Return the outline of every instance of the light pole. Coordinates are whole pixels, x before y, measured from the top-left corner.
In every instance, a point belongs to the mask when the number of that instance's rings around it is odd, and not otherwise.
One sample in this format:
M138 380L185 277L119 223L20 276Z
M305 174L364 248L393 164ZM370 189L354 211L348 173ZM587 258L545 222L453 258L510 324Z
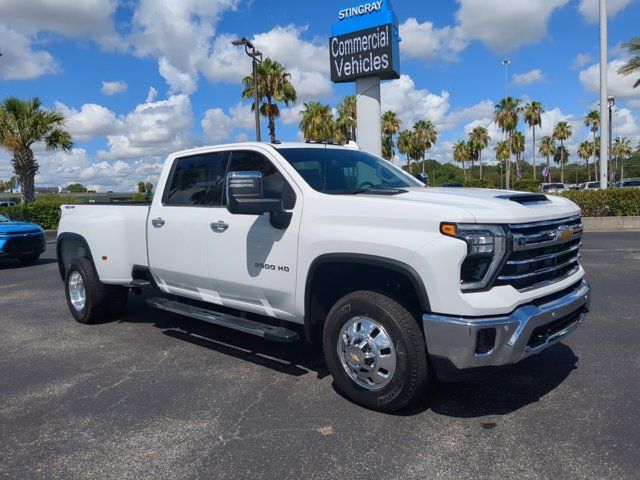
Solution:
M508 67L511 63L509 59L504 59L503 61L502 59L502 64L505 68L505 98L509 97L508 96Z
M611 182L615 182L615 177L617 170L614 166L614 162L612 154L613 128L612 129L613 124L612 117L613 108L615 105L615 96L609 96L607 100L608 100L608 109L609 131L609 143L608 147L609 163L609 173Z
M607 41L608 37L607 32L607 17L606 0L599 0L600 34L600 109L601 127L600 162L600 189L606 189L608 182L608 138L609 133L608 122L608 118L606 110L608 101L607 90Z
M262 53L256 50L253 44L249 40L243 37L241 39L232 41L232 45L237 46L243 45L245 48L245 53L252 58L252 74L254 86L254 111L255 119L256 141L260 142L261 140L260 121L259 116L259 99L257 75L257 64L262 62Z

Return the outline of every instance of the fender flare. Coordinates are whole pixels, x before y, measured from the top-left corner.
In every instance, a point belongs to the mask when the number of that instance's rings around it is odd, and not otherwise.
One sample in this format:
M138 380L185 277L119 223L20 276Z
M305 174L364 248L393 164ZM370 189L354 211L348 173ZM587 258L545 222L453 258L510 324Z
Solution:
M56 245L56 253L59 272L62 280L64 281L65 277L65 266L63 262L62 254L61 250L62 244L64 240L74 240L78 242L82 245L86 252L88 256L87 257L90 261L95 271L95 265L92 253L87 241L83 236L75 233L68 232L64 232L58 235Z
M321 255L315 258L309 267L305 283L304 300L304 327L307 340L313 337L313 327L310 320L312 294L311 289L312 280L318 267L328 263L353 263L365 265L369 265L388 269L401 274L408 278L417 294L420 303L420 307L423 312L430 312L430 304L427 292L423 282L421 278L414 268L403 262L393 259L373 255L348 253L332 253Z

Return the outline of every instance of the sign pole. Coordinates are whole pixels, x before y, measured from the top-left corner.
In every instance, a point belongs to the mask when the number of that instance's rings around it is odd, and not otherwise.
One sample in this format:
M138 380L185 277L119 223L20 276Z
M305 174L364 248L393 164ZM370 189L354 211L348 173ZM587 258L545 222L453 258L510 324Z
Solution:
M380 77L364 77L355 79L356 88L357 131L356 136L359 147L363 150L378 156L382 157L381 132L381 112L380 89Z
M600 0L599 4L600 26L600 120L601 126L600 130L601 134L600 151L600 189L606 189L608 182L608 137L609 132L607 111L608 103L607 80L607 17L606 0Z

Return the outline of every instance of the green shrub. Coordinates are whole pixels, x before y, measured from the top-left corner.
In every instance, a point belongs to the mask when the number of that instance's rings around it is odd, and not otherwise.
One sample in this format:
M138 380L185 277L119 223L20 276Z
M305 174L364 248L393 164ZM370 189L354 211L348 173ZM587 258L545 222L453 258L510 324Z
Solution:
M6 207L0 208L0 213L5 214L13 220L19 221L32 222L37 224L46 230L52 230L57 228L59 220L60 202L36 202L34 203L17 205L13 207Z
M566 191L562 195L571 200L581 208L583 216L588 217L619 216L640 216L640 189L634 189L630 188L622 189L617 188L604 190Z
M524 178L522 179L518 179L513 182L513 189L518 191L533 192L541 192L541 184L538 180L530 178Z
M464 182L464 186L470 188L488 188L492 189L496 187L493 181L486 179L469 179Z

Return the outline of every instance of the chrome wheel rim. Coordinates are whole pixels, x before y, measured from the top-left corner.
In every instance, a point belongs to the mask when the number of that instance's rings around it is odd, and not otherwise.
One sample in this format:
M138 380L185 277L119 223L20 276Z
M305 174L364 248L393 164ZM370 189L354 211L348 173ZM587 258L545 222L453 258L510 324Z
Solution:
M389 335L382 325L368 317L354 317L346 322L340 332L337 342L337 351L343 367L350 378L359 386L368 390L378 390L386 386L392 380L396 367L396 353Z
M75 271L70 274L68 284L69 298L74 308L78 311L80 311L84 309L86 301L86 292L83 279L80 273Z

